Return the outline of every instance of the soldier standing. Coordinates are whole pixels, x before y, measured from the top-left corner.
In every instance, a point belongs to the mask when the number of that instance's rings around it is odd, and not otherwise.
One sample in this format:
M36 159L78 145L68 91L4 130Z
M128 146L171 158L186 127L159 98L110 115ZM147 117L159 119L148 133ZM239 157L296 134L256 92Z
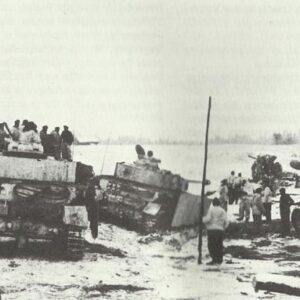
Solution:
M272 198L272 192L270 188L269 184L265 183L264 186L265 187L263 193L263 203L266 213L266 221L269 223L271 223L271 216Z
M262 203L262 198L261 196L262 190L261 188L257 188L254 193L254 195L253 200L251 204L252 208L252 212L254 223L254 232L255 234L259 234L261 230L262 219L262 215L266 215L264 207Z
M223 260L223 245L224 231L229 224L226 213L224 209L220 207L220 202L218 198L215 198L212 203L212 205L209 209L206 216L203 218L203 222L206 224L207 232L208 247L209 253L212 259L212 261L208 263L208 265L221 264Z
M48 127L49 126L45 125L42 128L41 132L40 130L40 137L41 143L43 147L44 152L45 154L49 153L49 145L47 135Z
M55 127L55 129L51 132L51 136L53 137L52 141L53 143L53 147L54 157L56 160L60 160L61 158L61 137L59 133L60 129L59 127Z
M235 172L233 171L231 171L231 175L228 177L227 182L228 188L229 204L232 204L234 200L234 186L235 176Z
M223 179L221 182L221 184L219 190L219 194L220 206L226 211L227 211L227 207L229 199L228 196L228 194L227 179Z
M243 173L238 173L238 177L235 177L234 182L234 200L235 204L238 204L238 201L241 195L241 190L243 181L242 174Z
M244 218L245 216L245 222L248 222L250 217L250 211L251 203L253 196L253 188L249 181L245 180L243 180L241 196L241 200L239 206L239 218L236 220L242 221Z
M69 161L72 161L71 149L71 145L72 145L74 141L74 137L72 133L68 130L68 125L67 127L65 124L64 129L61 135L61 142L62 158Z
M294 205L294 200L289 196L291 195L286 194L286 192L285 188L281 188L280 191L280 209L281 223L282 235L284 236L289 234L290 232L290 207L293 203Z

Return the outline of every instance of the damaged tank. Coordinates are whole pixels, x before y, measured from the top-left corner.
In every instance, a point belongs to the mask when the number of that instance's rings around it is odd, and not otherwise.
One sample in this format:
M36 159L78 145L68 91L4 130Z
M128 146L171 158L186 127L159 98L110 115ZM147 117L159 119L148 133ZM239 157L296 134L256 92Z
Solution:
M67 259L77 260L83 258L84 246L83 232L90 224L94 237L97 236L97 220L93 212L97 204L94 196L93 171L92 167L76 162L60 161L48 158L38 148L27 150L21 145L18 147L10 147L0 155L0 236L15 237L19 248L24 247L28 239L42 239L54 241L63 252Z
M102 195L99 205L100 209L100 213L99 218L104 221L112 222L145 233L152 232L159 229L169 229L172 227L179 227L193 225L197 223L199 219L199 213L200 197L187 192L189 182L180 176L165 170L153 170L134 164L117 163L115 169L114 175L101 175L99 178ZM210 203L209 200L205 202L205 210Z

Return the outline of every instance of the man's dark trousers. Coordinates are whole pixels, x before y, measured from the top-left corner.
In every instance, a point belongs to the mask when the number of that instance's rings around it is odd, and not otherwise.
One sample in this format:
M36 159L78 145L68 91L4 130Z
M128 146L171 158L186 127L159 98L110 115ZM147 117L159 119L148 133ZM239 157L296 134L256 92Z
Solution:
M208 237L208 247L209 253L214 263L222 263L223 259L223 240L224 232L221 230L209 230L207 231Z

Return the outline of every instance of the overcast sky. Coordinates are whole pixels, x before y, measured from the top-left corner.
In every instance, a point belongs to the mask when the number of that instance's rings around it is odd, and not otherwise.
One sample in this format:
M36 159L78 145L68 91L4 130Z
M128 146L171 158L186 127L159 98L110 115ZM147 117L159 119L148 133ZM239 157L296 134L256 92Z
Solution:
M0 3L0 90L1 118L10 123L17 118L34 120L41 126L47 123L50 127L67 124L80 137L107 137L111 131L113 136L124 135L152 137L168 137L172 139L202 139L205 123L208 95L213 97L211 135L228 135L236 133L263 134L281 130L291 130L297 132L300 126L300 1L294 1L180 1L176 0L162 1L111 1L54 1L9 1Z

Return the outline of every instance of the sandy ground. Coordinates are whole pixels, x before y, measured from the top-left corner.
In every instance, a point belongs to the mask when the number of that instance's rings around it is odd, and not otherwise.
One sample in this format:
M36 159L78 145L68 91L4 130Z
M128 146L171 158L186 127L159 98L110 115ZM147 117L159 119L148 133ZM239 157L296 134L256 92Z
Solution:
M43 242L31 242L28 249L20 252L15 252L11 241L4 240L1 244L0 270L1 274L0 281L1 299L143 299L241 299L245 298L256 299L294 299L290 296L261 291L255 293L251 283L254 274L273 273L300 276L296 271L300 268L300 244L298 239L292 238L281 238L277 235L273 235L266 238L246 239L225 239L226 250L225 261L221 267L209 267L204 264L210 260L208 255L205 236L203 242L203 265L197 265L197 229L188 229L177 232L144 236L109 224L100 224L99 229L99 238L94 241L87 232L86 238L88 242L100 244L109 249L114 249L119 251L103 251L107 253L88 250L83 260L78 262L68 262L56 256L56 251L51 244ZM231 213L237 212L237 206L230 206ZM248 253L249 249L254 251Z

